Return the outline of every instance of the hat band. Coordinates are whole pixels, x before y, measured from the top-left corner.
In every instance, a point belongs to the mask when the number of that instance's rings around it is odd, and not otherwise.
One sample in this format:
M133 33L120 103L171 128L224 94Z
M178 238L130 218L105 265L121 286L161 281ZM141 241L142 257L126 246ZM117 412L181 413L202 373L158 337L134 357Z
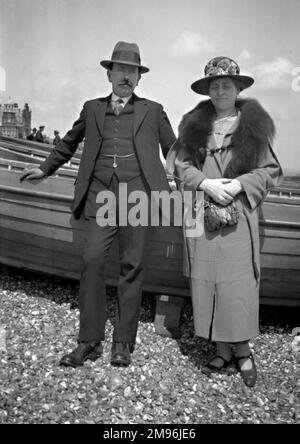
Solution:
M140 58L138 54L132 51L115 51L112 56L112 62L115 61L124 61L124 63L134 63L140 65Z

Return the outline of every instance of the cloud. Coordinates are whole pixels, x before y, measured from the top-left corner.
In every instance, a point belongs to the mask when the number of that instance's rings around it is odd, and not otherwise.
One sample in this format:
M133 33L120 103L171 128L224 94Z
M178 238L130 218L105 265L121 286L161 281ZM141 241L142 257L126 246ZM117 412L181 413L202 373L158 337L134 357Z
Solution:
M251 55L250 53L247 49L243 49L239 56L237 58L238 62L240 62L247 61L251 59Z
M186 56L197 55L202 53L206 53L212 51L214 51L215 47L214 43L204 41L203 37L199 34L188 31L183 31L180 35L176 42L172 45L172 51L175 56Z
M263 90L285 89L289 86L291 88L293 78L292 77L292 72L294 68L292 62L287 59L280 57L278 57L273 60L268 62L263 63L253 68L251 72L256 81L256 86Z

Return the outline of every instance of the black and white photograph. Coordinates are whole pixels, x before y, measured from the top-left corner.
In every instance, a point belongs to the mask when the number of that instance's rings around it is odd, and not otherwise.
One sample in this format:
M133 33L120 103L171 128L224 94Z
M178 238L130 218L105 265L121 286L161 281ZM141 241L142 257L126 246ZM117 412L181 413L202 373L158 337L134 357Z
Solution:
M0 424L94 424L93 434L99 439L200 441L202 424L300 424L300 135L300 2L296 0L29 0L0 0Z

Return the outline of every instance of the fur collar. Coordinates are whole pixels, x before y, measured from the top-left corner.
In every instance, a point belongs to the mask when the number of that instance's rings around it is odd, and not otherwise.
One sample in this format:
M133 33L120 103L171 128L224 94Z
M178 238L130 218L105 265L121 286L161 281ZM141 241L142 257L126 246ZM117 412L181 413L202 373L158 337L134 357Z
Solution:
M256 100L252 99L238 99L236 105L241 111L240 121L232 136L230 146L232 151L232 157L225 172L226 177L232 178L250 171L258 165L260 160L264 155L275 135L275 126L270 116ZM201 164L205 161L207 141L212 129L214 114L214 108L210 100L206 100L201 102L192 110L184 116L179 126L179 147L182 146Z

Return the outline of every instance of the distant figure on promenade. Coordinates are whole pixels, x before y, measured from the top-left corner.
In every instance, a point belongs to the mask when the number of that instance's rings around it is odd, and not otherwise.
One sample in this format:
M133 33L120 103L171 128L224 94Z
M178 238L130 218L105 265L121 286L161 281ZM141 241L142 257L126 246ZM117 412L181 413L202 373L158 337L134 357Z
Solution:
M77 347L71 352L62 357L60 365L76 367L81 366L87 359L94 360L101 356L103 348L101 342L105 340L106 298L104 268L113 239L118 236L120 264L120 272L116 315L111 353L111 364L117 366L128 366L135 347L147 253L147 239L151 229L150 223L136 225L130 215L132 204L128 204L126 223L119 222L119 209L124 201L119 193L119 185L124 185L128 193L141 192L149 198L151 191L171 191L164 168L159 155L160 147L165 158L176 138L161 104L135 95L134 91L142 76L150 70L141 64L139 49L135 43L118 42L110 60L104 60L99 63L107 70L107 77L112 86L109 96L88 100L85 104L78 119L39 168L25 169L20 179L37 179L53 174L57 169L71 158L80 143L85 139L83 152L77 177L74 201L72 209L76 220L82 215L84 220L85 238L79 300L80 304L80 327ZM107 219L98 214L100 207L97 197L100 192L114 194L117 203L110 213L111 224L107 224Z
M57 145L58 143L61 139L59 135L59 131L58 130L54 130L54 138L52 143L53 145Z
M38 142L43 143L45 142L45 135L44 137L43 132L45 128L45 126L39 126L39 130L37 131L35 140Z
M33 141L37 140L36 139L37 128L34 127L31 131L31 134L27 136L27 140Z

